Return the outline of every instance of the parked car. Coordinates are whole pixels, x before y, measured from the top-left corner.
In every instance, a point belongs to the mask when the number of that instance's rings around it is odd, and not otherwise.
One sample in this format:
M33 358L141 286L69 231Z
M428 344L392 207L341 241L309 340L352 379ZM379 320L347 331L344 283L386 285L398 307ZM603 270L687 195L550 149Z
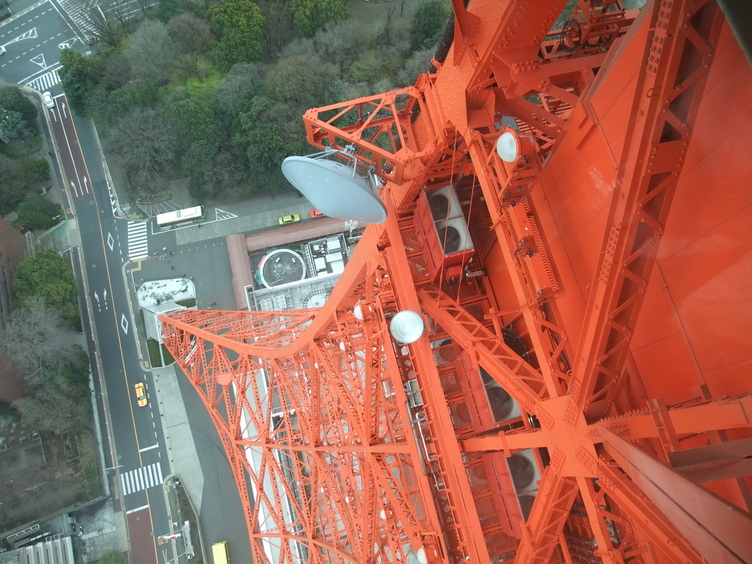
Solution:
M310 217L314 219L317 218L325 217L325 214L318 210L312 210L310 213Z
M290 214L292 215L287 215L279 218L279 221L278 219L280 225L285 225L295 223L300 221L300 215L296 214Z
M4 46L0 46L0 55L4 55L7 51L6 47Z
M55 102L50 93L51 92L45 91L42 95L44 103L47 108L52 108L55 106Z
M138 405L140 407L146 406L148 404L148 400L146 395L144 383L140 382L135 384L134 389L135 387L135 392Z

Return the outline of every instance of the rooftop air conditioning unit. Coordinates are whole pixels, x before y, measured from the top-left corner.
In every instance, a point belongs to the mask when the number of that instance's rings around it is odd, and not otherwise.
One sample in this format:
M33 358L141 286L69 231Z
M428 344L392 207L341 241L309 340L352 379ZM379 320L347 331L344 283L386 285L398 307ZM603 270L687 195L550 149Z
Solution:
M537 491L539 482L541 477L535 457L532 449L526 449L514 453L507 461L514 486L519 497L522 494L531 494Z
M462 216L462 212L460 204L456 194L451 185L447 185L437 190L428 196L428 202L431 215L435 222Z
M466 251L470 251L474 249L473 243L469 233L467 224L463 217L459 217L443 221L437 221L435 224L439 242L442 247L445 256Z
M521 417L521 410L518 403L511 397L507 391L494 380L486 370L480 367L480 371L488 399L495 422L498 424Z
M514 453L507 461L511 477L515 490L521 514L524 520L527 521L534 502L539 487L539 483L541 478L539 468L534 453L532 449L527 449Z

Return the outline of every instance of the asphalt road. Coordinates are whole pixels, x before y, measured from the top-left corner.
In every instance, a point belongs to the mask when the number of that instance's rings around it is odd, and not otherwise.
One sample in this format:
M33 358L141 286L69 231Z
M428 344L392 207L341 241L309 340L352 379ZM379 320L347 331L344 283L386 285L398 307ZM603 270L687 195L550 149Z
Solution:
M81 245L72 252L73 263L86 275L80 281L85 333L97 337L87 341L93 368L105 449L105 461L112 491L127 520L133 562L144 563L173 561L172 545L159 538L172 533L161 483L171 472L158 405L149 392L154 389L152 375L140 365L122 268L128 254L128 221L114 218L97 141L89 121L72 115L57 75L60 51L67 47L82 51L84 44L68 24L70 18L57 1L35 3L17 0L10 3L17 15L0 24L0 42L7 50L0 58L0 77L4 82L25 85L40 92L50 91L56 101L54 108L39 108L46 113L45 134L55 141L55 170L65 181L64 206L76 217ZM198 462L205 478L199 518L207 547L220 540L228 540L234 561L251 562L247 530L230 468L213 424L187 380L180 380L181 392L190 416L197 448L202 455ZM178 247L174 234L160 234L159 243L175 249L177 256L172 265L183 273L196 274L200 301L205 307L211 299L232 308L233 300L229 267L221 239ZM143 408L136 405L133 385L144 381L151 402ZM150 275L165 277L176 274L164 263L153 261ZM90 304L90 317L85 313Z
M122 256L115 230L115 222L110 205L100 157L88 122L74 118L67 109L67 100L62 95L55 98L56 106L48 111L50 128L57 150L58 160L69 186L70 206L77 219L81 244L81 263L85 276L90 313L96 338L96 346L93 358L100 367L104 386L102 396L109 406L106 428L111 439L108 466L114 474L116 494L128 518L130 540L134 561L147 563L158 561L158 536L170 534L162 481L170 472L160 415L152 402L143 408L136 405L133 384L142 380L148 389L153 386L150 375L141 368L135 342L122 269ZM159 546L160 560L172 558L169 545Z
M50 113L50 125L58 144L59 162L69 181L69 193L79 225L83 266L88 283L88 296L97 337L97 356L101 365L110 418L108 423L114 446L110 464L127 518L134 562L170 562L172 544L160 542L160 536L169 534L172 529L159 482L174 470L170 466L157 403L152 396L147 407L137 407L133 387L138 380L146 383L147 392L154 388L152 374L141 367L127 301L123 265L127 260L127 220L114 219L96 139L89 122L65 111L65 97L59 97ZM221 540L228 540L234 561L251 562L250 544L235 482L218 435L210 418L187 379L180 377L180 392L187 412L191 414L190 424L205 484L198 518L206 547ZM223 238L178 245L174 233L161 233L157 243L174 251L169 263L149 258L143 262L141 275L150 279L169 278L181 273L193 276L199 305L206 307L211 300L230 308L234 305L231 274Z
M63 14L57 6L51 2L43 2L5 22L0 27L0 42L6 49L6 53L0 57L0 76L6 82L28 86L40 92L49 91L55 96L62 93L58 75L60 51L65 47L81 49L84 45L68 25Z

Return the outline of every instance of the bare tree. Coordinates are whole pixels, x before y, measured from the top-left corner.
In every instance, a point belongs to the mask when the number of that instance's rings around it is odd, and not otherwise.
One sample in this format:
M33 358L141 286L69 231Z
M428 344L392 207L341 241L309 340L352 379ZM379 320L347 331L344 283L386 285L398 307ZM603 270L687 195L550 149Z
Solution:
M70 351L64 335L64 324L61 317L44 303L43 298L35 296L27 300L25 307L14 310L9 323L2 333L2 346L6 355L19 366L27 383L32 386L37 386L44 378L47 372L58 368L70 359Z
M88 426L90 422L91 405L88 394L84 395L79 386L72 382L62 373L58 372L52 375L46 382L44 386L36 390L30 395L19 399L13 402L13 407L18 410L25 425L30 427L47 430L70 431L78 431Z
M144 110L136 109L121 118L110 132L108 144L112 151L120 157L128 174L134 185L143 188L153 184L158 178L160 173L173 163L176 157L177 143L177 137L171 125L158 110Z
M176 46L178 52L191 56L195 60L199 55L208 53L214 40L212 36L211 28L208 21L191 13L183 13L174 17L168 22L167 27L171 38Z
M92 4L89 9L82 12L85 22L92 31L97 41L107 46L116 48L128 32L127 22L124 24L121 18L113 17L108 17L107 11L110 3L105 2L101 4Z
M176 53L175 45L168 31L167 26L161 22L157 21L146 20L131 34L123 51L123 55L129 62L134 76L145 82L153 81L158 84L164 84L168 82L172 71L172 66Z

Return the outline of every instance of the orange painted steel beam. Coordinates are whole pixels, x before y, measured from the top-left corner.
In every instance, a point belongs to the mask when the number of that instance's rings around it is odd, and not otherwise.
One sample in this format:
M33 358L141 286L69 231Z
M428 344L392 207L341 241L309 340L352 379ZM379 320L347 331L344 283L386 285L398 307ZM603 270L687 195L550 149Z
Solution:
M546 394L545 383L541 374L528 364L515 352L452 299L434 289L425 288L419 292L420 304L427 314L446 330L461 344L463 349L473 355L477 363L484 367L495 380L516 399L525 410L536 415L545 422L550 420L539 400Z
M642 77L620 175L625 181L611 211L599 286L593 288L573 377L562 373L571 360L566 333L559 325L554 290L542 298L534 291L553 269L553 256L532 268L515 254L522 241L519 229L537 230L536 212L526 198L546 158L567 129L570 112L631 22L616 2L580 2L574 16L582 31L579 45L549 29L565 3L473 0L468 9L458 0L454 45L436 74L420 76L415 87L312 110L303 117L311 145L352 150L372 171L390 181L382 192L389 214L384 226L369 226L332 294L320 310L276 312L185 312L163 318L166 342L206 404L225 445L246 512L255 561L382 562L408 559L407 545L422 548L427 562L491 561L489 538L500 530L482 519L480 505L489 495L471 484L485 454L533 448L551 456L515 554L518 562L579 562L582 555L568 546L568 527L578 526L598 544L592 553L603 561L697 561L698 552L619 469L599 457L601 437L592 423L611 410L624 368L625 354L666 216L714 46L717 20L708 1L664 0L659 4L645 62L648 76ZM461 183L471 176L478 181L485 206L512 283L512 302L497 305L514 312L540 369L506 344L495 305L484 318L464 301L469 286L437 284L420 273L420 250L412 247L411 223L416 197L426 184ZM407 346L395 346L387 330L390 316L405 308L425 314L429 335L447 335L509 392L533 418L521 428L460 437L448 405L462 400L444 378L459 377L439 361L427 337ZM710 433L750 425L748 398L661 409L671 449L688 433ZM533 136L539 154L530 151L512 171L495 154L496 123L503 113L514 115L523 134ZM659 437L656 413L639 412L599 421L629 440ZM700 55L698 62L679 47L692 44ZM405 389L415 383L424 403L412 406L416 392ZM517 540L504 539L508 557ZM359 304L364 319L356 319L351 308ZM619 530L620 540L611 539L611 523ZM498 475L508 470L489 466Z
M652 501L670 523L688 539L705 561L717 563L744 563L752 561L752 517L729 503L719 498L706 489L692 482L680 473L661 463L637 447L609 431L604 426L599 426L606 449L633 481L642 493Z
M627 128L625 147L619 163L618 182L613 198L599 263L587 304L583 333L575 360L572 379L574 393L572 410L584 409L589 418L596 419L608 414L620 385L624 362L635 326L692 133L692 129L720 30L722 16L714 2L706 0L655 2L651 18L652 33L643 58L644 66L638 77L638 84Z
M536 292L521 260L521 246L526 239L534 240L535 253L543 259L551 272L550 279L556 279L545 244L538 234L537 227L533 232L516 233L507 211L512 207L521 209L529 204L527 198L530 188L537 178L541 167L535 146L525 138L521 138L522 156L515 164L504 163L497 154L493 142L486 141L476 132L469 132L469 151L490 215L494 232L501 247L522 314L536 355L541 355L538 360L548 393L552 398L563 394L568 377L562 372L562 365L569 364L565 357L568 339L562 328L554 329L558 315L554 301L547 305L548 315L543 312L543 301L546 297L542 291Z
M201 373L201 380L192 379L218 427L237 479L250 485L250 493L243 490L255 561L264 562L272 552L279 561L296 561L303 553L310 562L362 562L374 556L374 543L384 558L403 552L403 542L425 550L433 562L443 553L433 501L421 493L431 491L421 468L421 457L405 409L407 401L401 386L386 393L381 381L391 379L383 371L382 354L392 343L383 331L372 332L369 326L351 316L334 320L337 328L324 333L307 349L302 349L294 357L269 359L258 356L264 349L248 343L256 330L258 337L266 338L267 313L245 313L245 326L256 329L235 333L238 340L231 349L205 341L197 332L184 334L179 327L181 313L165 319L165 343L178 357L187 374ZM381 315L375 302L367 309L369 317ZM388 530L398 526L401 536L392 538ZM182 314L200 324L194 312ZM218 314L205 312L206 323ZM285 327L285 320L277 319L278 327ZM378 496L372 493L371 486L380 489ZM196 349L185 351L184 342ZM296 311L288 317L296 323Z

